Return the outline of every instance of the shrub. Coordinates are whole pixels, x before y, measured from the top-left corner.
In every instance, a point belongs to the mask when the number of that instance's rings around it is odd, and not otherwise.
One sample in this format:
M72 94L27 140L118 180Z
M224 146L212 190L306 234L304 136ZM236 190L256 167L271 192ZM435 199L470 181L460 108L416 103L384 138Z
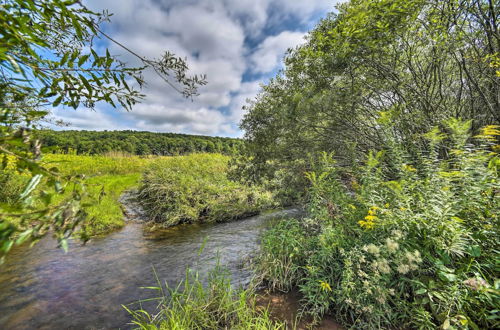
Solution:
M357 328L407 327L412 328L497 328L499 324L498 306L500 302L498 274L498 247L500 203L500 185L498 179L500 160L495 138L500 134L498 127L490 126L483 129L481 134L471 139L469 133L470 123L450 119L446 124L446 133L436 129L425 135L429 144L428 151L420 153L420 161L409 165L402 147L395 142L391 150L369 154L356 179L348 186L338 178L338 173L332 163L326 165L322 171L307 174L312 184L309 205L312 219L321 228L317 234L302 227L302 231L288 231L283 224L268 233L264 242L278 240L283 235L291 235L290 242L307 238L315 244L308 244L293 259L289 269L296 269L293 285L298 285L302 293L305 310L317 317L329 312L345 324ZM271 284L289 280L289 275L281 271L282 265L260 258L266 262L266 276ZM275 253L269 244L263 244L263 257ZM391 157L391 170L382 166L384 154Z

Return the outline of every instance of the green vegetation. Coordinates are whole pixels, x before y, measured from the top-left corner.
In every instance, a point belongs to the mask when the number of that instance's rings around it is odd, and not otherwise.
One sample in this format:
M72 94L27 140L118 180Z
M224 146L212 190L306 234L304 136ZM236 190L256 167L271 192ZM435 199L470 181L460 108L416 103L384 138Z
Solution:
M229 180L227 176L229 157L215 154L195 154L193 155L161 159L150 164L145 170L141 184L139 198L150 218L167 226L171 226L181 223L206 222L218 222L232 220L255 214L264 209L274 206L271 194L258 187L245 185Z
M35 132L36 138L40 139L43 152L70 153L97 155L113 152L120 152L139 155L161 155L165 156L178 155L193 153L213 153L234 154L238 152L243 142L242 140L227 138L203 136L168 133L162 133L127 131L105 131L101 132L91 131L65 131L39 130Z
M123 191L139 184L140 199L150 217L165 227L184 223L225 221L240 218L274 206L302 202L308 207L307 220L284 219L262 237L262 251L255 266L261 281L277 291L298 288L303 296L303 310L317 319L328 313L348 327L363 329L387 328L454 329L500 328L499 232L500 196L500 51L499 2L491 0L351 0L339 6L338 13L327 16L308 35L305 43L287 53L286 66L249 105L240 127L245 131L245 146L239 140L141 132L69 132L35 131L51 152L66 152L70 155L41 155L42 147L31 131L48 113L46 106L93 107L97 101L130 108L143 97L134 87L142 87L141 71L148 66L166 78L176 77L184 96L192 96L205 79L186 76L188 69L184 61L167 52L159 61L139 57L145 68L130 68L106 51L100 55L92 46L94 37L107 37L98 28L109 16L91 12L76 1L7 0L0 8L1 41L0 112L0 257L27 239L37 240L51 230L64 248L67 238L80 228L82 239L123 226L118 198ZM160 313L154 317L143 311L130 311L137 325L146 329L278 328L283 326L270 321L268 313L256 313L252 290L234 291L225 275L216 270L205 287L197 275L188 274L177 290L159 288ZM175 155L197 152L221 152L234 158L217 154L194 154L172 158L107 157L71 155L113 153L148 155Z
M41 121L45 120L53 107L64 106L76 109L81 106L92 108L100 102L129 110L144 97L139 91L143 84L142 74L145 69L152 69L166 82L185 97L196 95L198 86L206 84L205 76L191 76L186 61L167 51L158 59L150 59L142 56L110 38L100 30L100 24L109 20L109 13L92 12L79 1L55 1L5 0L0 7L0 25L2 29L0 36L0 65L2 72L0 76L0 175L0 182L16 183L11 171L23 178L20 182L25 184L20 190L15 183L0 200L0 263L15 243L20 244L28 238L34 241L51 231L63 247L67 246L66 240L87 218L80 202L85 188L82 181L76 177L63 178L55 168L46 168L39 163L41 156L41 142L33 138L32 129L36 129ZM111 54L108 49L94 46L99 38L105 39L138 59L141 67L130 67ZM62 188L70 184L81 186L69 194ZM42 189L37 189L42 181L45 185ZM55 205L54 200L61 200Z
M500 29L498 25L499 1L475 0L386 0L382 1L352 0L340 5L337 13L324 18L308 35L305 44L292 50L285 59L286 69L279 73L248 106L248 112L241 124L246 140L246 156L242 157L235 172L245 180L281 183L286 198L301 198L308 183L302 173L312 170L319 152L332 152L339 165L356 167L370 150L378 151L389 149L391 142L386 139L382 122L391 123L391 129L411 157L417 159L420 153L428 148L423 135L447 118L473 119L472 128L474 132L485 125L500 124ZM391 156L383 159L390 164Z
M163 287L160 283L153 289L159 292L160 296L153 300L158 300L158 314L152 315L144 310L132 310L128 307L124 306L133 318L133 323L142 329L161 329L165 330L178 329L239 329L243 330L252 329L285 329L285 324L271 320L267 309L256 311L255 296L251 290L235 289L231 286L229 275L218 265L209 275L205 286L197 273L193 273L188 270L185 279L175 288Z
M232 175L244 182L256 182L276 190L282 201L298 200L306 204L310 215L303 221L285 220L264 235L261 254L256 267L262 279L271 288L282 290L298 287L303 296L303 309L318 319L327 312L348 327L363 329L375 328L472 329L500 327L500 289L498 262L498 235L500 207L499 161L500 111L500 38L498 1L390 0L386 1L352 0L340 5L338 12L323 19L308 35L305 44L290 51L285 60L286 66L249 105L241 126L245 131L246 144L243 155L234 160Z
M498 240L500 224L500 156L490 149L500 132L497 128L487 127L475 139L479 147L466 143L469 139L470 122L451 120L446 123L448 134L435 129L426 135L430 146L430 154L423 154L420 163L406 163L409 158L398 144L386 153L370 153L363 167L353 176L348 184L342 179L342 170L325 153L320 171L306 174L311 183L309 208L311 217L303 221L285 220L264 235L262 250L257 269L270 286L285 291L297 285L303 295L304 309L318 318L328 312L347 326L363 329L391 328L395 327L428 329L443 328L495 328L499 327L500 282L498 278ZM388 172L383 157L398 155L393 161L396 170ZM449 150L450 156L443 160L439 154L442 149Z
M124 191L137 187L143 168L157 158L123 157L88 156L52 154L46 154L40 163L47 167L57 167L61 177L66 178L73 177L80 182L76 185L69 183L60 187L62 193L55 195L50 195L45 192L49 187L48 181L41 181L35 193L40 196L47 196L49 205L56 205L66 200L76 193L79 197L86 220L80 227L79 234L85 239L94 236L104 234L122 227L124 223L123 214L119 198ZM6 188L0 192L0 200L7 207L18 202L19 196L29 178L14 171L15 167L11 164L11 172L4 171L0 177ZM29 230L30 224L11 217L8 221L17 227L19 231Z

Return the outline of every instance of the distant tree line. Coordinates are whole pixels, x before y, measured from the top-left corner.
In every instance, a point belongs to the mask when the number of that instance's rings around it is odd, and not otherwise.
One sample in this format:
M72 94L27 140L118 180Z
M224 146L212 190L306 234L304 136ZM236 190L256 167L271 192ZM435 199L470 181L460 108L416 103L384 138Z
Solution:
M45 152L60 153L76 152L78 154L87 154L91 155L112 152L121 152L139 155L162 155L162 156L187 154L197 152L219 153L231 155L237 153L242 144L242 140L230 138L190 135L170 133L161 133L130 131L82 131L72 130L66 131L38 130L35 134L40 141Z

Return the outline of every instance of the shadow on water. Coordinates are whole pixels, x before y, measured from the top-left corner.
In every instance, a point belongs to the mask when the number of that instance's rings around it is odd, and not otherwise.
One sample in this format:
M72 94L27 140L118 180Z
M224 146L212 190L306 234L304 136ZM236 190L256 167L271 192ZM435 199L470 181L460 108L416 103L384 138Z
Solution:
M252 274L243 264L257 250L259 233L276 217L296 216L300 214L296 208L257 216L234 222L208 225L188 225L160 231L153 234L145 234L140 223L130 223L121 230L105 237L92 240L83 246L76 242L70 242L70 251L66 254L56 247L56 242L50 238L45 238L32 248L17 248L9 255L5 264L0 266L0 329L93 329L128 328L129 316L120 306L151 297L151 291L139 288L156 284L152 268L154 267L160 279L174 285L184 277L186 267L195 267L202 273L215 265L218 253L221 264L230 268L234 285L244 285L248 283ZM198 251L206 239L206 244L200 256Z

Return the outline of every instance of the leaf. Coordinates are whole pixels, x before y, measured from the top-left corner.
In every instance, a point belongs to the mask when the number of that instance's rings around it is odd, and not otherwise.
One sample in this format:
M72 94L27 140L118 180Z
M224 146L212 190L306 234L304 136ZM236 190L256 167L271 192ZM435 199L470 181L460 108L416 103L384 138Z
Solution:
M476 258L481 256L481 249L479 245L473 245L469 247L468 252L471 256Z
M67 239L63 238L65 239L61 239L59 245L60 243L60 247L64 250L65 253L68 252L68 243Z
M444 322L442 326L442 329L449 329L450 327L450 320L448 317Z
M82 82L87 89L89 93L90 96L92 93L92 88L88 81L84 76L80 74L79 76Z
M21 199L24 199L29 196L36 187L37 187L41 180L43 176L44 175L38 174L34 176L33 176L29 182L20 196Z
M62 101L63 100L63 96L59 96L52 104L53 107L57 107Z
M26 239L28 239L33 232L33 229L31 228L21 233L17 239L15 243L16 245L20 245L26 241Z
M88 59L91 56L88 54L86 55L84 55L79 58L78 65L79 66L81 67Z
M415 290L415 294L419 295L423 294L427 292L427 289L426 288L422 288L420 289L416 291Z
M456 275L451 273L439 272L438 275L443 281L452 282L456 281L457 277Z

